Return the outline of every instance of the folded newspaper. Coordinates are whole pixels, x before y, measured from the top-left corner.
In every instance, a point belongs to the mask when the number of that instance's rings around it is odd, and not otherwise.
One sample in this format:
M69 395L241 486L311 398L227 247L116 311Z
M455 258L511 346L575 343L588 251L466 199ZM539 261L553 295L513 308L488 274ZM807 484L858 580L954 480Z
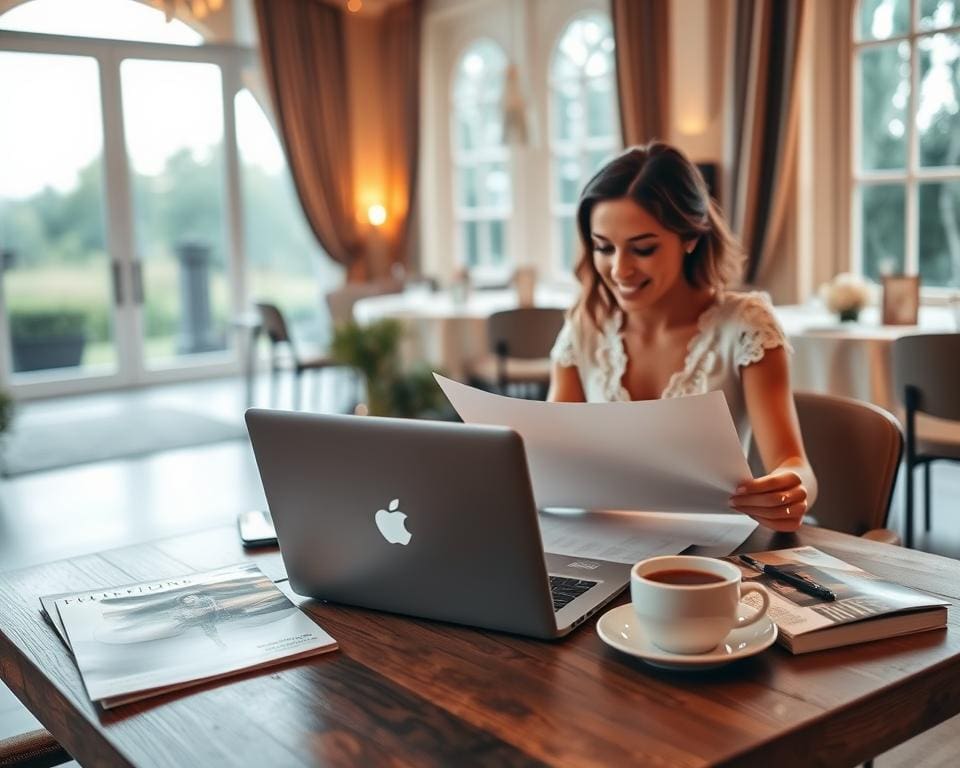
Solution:
M88 696L106 709L229 675L318 654L338 648L335 640L308 617L256 565L244 564L202 573L87 592L51 595L40 598L43 612L75 656Z
M778 641L792 653L797 654L940 628L946 626L948 602L941 599L877 577L813 547L805 547L764 552L750 555L759 561L809 578L834 592L837 600L829 601L799 591L790 585L752 569L734 557L728 559L740 568L745 581L762 583L770 593L769 617L779 626ZM759 600L750 594L744 601L759 607Z

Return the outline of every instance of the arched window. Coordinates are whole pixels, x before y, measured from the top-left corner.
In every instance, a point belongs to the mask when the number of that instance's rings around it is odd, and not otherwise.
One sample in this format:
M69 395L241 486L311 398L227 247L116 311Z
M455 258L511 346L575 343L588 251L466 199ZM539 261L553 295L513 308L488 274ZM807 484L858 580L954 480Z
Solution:
M854 81L855 107L853 161L854 203L854 259L865 276L876 278L889 271L919 274L925 287L960 287L960 4L952 0L861 0L854 21Z
M507 58L502 48L491 40L480 40L471 44L463 54L456 68L452 94L453 110L452 143L455 195L454 205L459 263L474 271L503 271L507 264L507 227L512 209L509 151L503 141L503 113L502 106Z
M614 57L614 41L609 16L594 12L576 17L566 26L554 48L549 71L551 183L551 212L553 220L555 251L560 257L562 270L569 271L576 253L576 232L574 218L579 192L593 173L620 148Z

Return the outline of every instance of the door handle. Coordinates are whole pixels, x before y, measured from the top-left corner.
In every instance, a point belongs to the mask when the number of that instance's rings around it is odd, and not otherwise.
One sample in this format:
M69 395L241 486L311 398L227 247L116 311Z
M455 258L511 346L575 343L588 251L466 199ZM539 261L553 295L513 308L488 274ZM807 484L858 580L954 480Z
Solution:
M118 306L122 305L124 301L122 264L117 260L111 261L111 274L114 302Z
M144 304L144 294L143 277L142 262L138 259L132 262L133 292L133 300L135 304L140 305Z

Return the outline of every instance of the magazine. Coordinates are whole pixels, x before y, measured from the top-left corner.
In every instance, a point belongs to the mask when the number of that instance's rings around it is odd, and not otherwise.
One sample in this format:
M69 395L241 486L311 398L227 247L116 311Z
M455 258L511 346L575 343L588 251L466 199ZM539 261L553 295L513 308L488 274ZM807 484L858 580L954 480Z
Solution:
M790 585L752 569L734 556L728 559L741 569L743 580L763 584L770 593L769 615L779 628L778 641L792 653L796 654L940 628L946 625L948 601L879 578L813 547L806 546L751 554L757 560L807 577L834 592L837 599L830 601L801 592ZM750 594L744 601L759 608L761 600Z
M108 589L40 598L44 613L72 651L89 697L109 708L236 673L318 654L337 648L337 642L309 618L256 565L246 564L202 573Z

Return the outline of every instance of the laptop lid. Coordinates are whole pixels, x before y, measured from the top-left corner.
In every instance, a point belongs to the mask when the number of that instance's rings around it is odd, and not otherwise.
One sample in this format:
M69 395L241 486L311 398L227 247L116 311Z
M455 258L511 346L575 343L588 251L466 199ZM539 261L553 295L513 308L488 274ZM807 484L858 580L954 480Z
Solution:
M508 428L401 419L311 414L254 409L246 411L247 425L290 583L298 593L330 601L540 637L554 637L559 633L551 601L537 517L521 437Z

